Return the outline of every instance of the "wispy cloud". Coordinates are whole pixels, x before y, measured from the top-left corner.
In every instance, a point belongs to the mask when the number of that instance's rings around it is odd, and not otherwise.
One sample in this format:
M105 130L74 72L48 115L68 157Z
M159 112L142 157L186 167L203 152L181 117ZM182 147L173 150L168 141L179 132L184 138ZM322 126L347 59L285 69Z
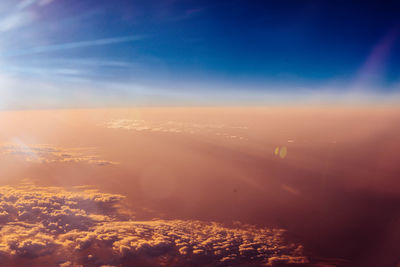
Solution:
M0 20L0 32L7 32L28 25L34 20L36 16L33 12L21 11L23 12L18 12L12 13L5 17Z
M168 133L202 134L219 136L224 138L244 140L247 138L241 136L248 128L244 126L236 126L224 124L217 124L197 123L174 121L152 121L125 119L116 119L104 123L104 127L111 129L120 129L140 131L146 131Z
M35 6L42 7L50 4L54 0L24 0L21 1L7 12L7 15L0 19L0 32L4 32L13 31L19 28L30 25L34 22L37 17L37 15L33 7Z
M31 162L44 163L67 162L83 163L99 165L101 166L108 165L113 165L118 163L116 162L101 159L99 156L94 153L94 149L86 148L65 148L57 147L49 145L27 145L20 142L18 143L6 144L0 145L0 154L7 155L12 155L23 158L25 160Z
M31 6L37 2L37 0L25 0L21 1L17 6L17 9L21 10L27 8Z
M38 3L40 6L44 6L49 4L53 2L55 0L42 0L38 1Z
M134 36L130 35L132 36L127 36L108 38L92 40L73 42L57 44L44 46L35 47L33 48L9 52L4 56L18 56L25 55L42 53L58 51L74 49L80 48L109 45L123 43L138 41L143 39L146 37L139 35Z
M43 6L47 5L53 2L53 0L23 0L17 5L17 9L22 10L30 7L34 5Z

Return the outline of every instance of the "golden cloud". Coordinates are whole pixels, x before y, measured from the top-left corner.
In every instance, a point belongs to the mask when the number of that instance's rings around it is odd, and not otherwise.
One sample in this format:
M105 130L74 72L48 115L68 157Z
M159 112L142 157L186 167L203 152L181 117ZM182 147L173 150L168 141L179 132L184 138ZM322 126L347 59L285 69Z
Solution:
M102 159L97 155L95 153L95 148L63 148L45 144L27 145L20 143L12 143L10 144L4 144L0 146L0 153L4 155L12 155L23 158L27 161L32 162L46 163L63 162L79 162L98 165L102 166L107 165L111 165L118 164L118 162L111 161Z
M235 126L223 124L217 124L195 123L175 121L163 121L159 122L155 121L148 121L140 119L115 119L104 123L104 127L111 129L120 129L140 131L149 131L153 132L174 133L199 134L203 133L209 134L226 138L234 139L238 139L242 140L247 138L236 134L232 134L231 131L234 130L235 132L240 131L247 130L247 127L241 126Z
M31 264L38 264L44 260L52 265L67 266L96 266L105 265L114 266L135 264L135 266L172 266L205 265L222 266L253 263L266 265L285 264L303 264L308 262L301 245L288 243L283 236L284 230L280 229L258 228L254 226L237 223L231 228L218 223L189 220L164 220L136 221L121 215L118 205L125 197L121 195L102 193L95 190L69 191L59 187L40 187L28 183L17 186L0 186L0 218L2 226L0 232L0 259L3 263L12 265L21 260L29 260Z

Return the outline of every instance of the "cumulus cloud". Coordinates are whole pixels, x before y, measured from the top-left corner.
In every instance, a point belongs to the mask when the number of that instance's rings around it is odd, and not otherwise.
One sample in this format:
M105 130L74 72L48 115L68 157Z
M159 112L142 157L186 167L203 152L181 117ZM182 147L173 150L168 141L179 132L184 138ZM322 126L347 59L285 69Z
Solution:
M238 139L247 139L244 137L239 135L235 135L230 132L233 130L243 130L242 131L248 128L244 126L234 126L223 124L216 124L194 123L174 121L161 121L161 122L141 120L142 119L116 119L104 123L105 127L112 129L121 129L141 131L163 132L168 133L182 133L195 134L204 133L211 134L227 138Z
M172 266L204 265L223 266L242 264L278 265L282 264L303 264L309 262L304 255L302 246L285 241L284 230L263 228L237 223L231 228L218 223L189 220L166 220L136 221L131 217L122 214L119 206L125 197L121 195L101 193L92 189L70 191L57 187L40 187L27 183L17 186L0 186L0 260L5 264L11 265L22 260L29 260L31 264L39 264L45 260L53 266L99 266L103 265L114 266Z
M97 155L95 153L95 149L91 148L65 148L48 145L44 144L32 145L28 145L18 142L20 143L16 143L6 144L0 145L0 154L7 155L11 155L23 158L27 161L32 162L44 163L65 162L79 162L98 165L109 165L118 164L118 162L111 161L102 159Z

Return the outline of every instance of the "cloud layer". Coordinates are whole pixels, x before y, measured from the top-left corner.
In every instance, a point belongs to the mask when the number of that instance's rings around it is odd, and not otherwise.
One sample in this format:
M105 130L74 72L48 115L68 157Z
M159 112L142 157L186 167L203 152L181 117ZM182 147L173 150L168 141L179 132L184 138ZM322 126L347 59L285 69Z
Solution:
M263 264L267 265L284 264L300 264L308 262L301 245L288 243L284 238L284 230L278 229L257 228L253 226L238 223L230 228L217 223L188 220L170 220L134 221L132 216L123 215L118 207L125 196L102 193L92 189L80 190L76 188L70 191L57 187L40 187L27 183L17 186L0 186L0 258L2 262L11 265L27 261L34 266L42 264L65 266L73 266L82 265L87 266L116 265L170 266L205 265L222 266L240 264Z
M12 144L4 144L0 146L0 154L8 155L12 155L23 158L27 161L32 162L46 163L63 162L79 162L98 165L108 165L119 164L116 162L102 159L94 153L94 148L65 148L42 144L34 145L27 145L20 143Z
M116 119L104 123L105 127L112 129L121 129L141 131L163 132L168 133L176 133L199 134L203 133L219 136L226 138L237 139L247 139L244 137L236 134L232 134L232 131L240 131L247 130L247 127L241 126L234 126L223 124L216 124L194 123L175 121L164 121L158 122L154 121L150 121L139 119Z

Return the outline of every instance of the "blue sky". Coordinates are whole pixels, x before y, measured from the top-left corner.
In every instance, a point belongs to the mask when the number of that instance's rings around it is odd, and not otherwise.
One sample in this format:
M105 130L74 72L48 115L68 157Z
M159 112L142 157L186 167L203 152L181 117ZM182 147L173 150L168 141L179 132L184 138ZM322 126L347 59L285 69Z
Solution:
M338 1L275 0L257 1L235 0L226 1L156 0L129 1L85 0L3 0L0 5L0 95L0 108L26 108L83 106L144 105L249 104L306 103L309 99L326 100L335 99L362 102L367 99L378 101L393 100L400 90L400 5L394 1Z

